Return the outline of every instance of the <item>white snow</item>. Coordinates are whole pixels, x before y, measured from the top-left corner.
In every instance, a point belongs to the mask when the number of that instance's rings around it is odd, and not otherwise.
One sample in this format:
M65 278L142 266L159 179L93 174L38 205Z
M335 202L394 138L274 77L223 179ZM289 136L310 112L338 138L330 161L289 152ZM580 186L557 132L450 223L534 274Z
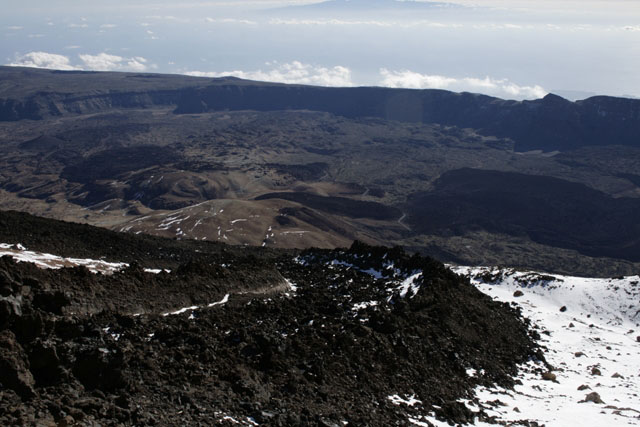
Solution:
M366 308L372 306L377 306L379 303L379 301L372 300L374 301L363 302L354 304L354 306L352 308L353 311L358 311Z
M409 291L411 291L411 297L415 296L420 287L420 286L415 283L422 275L422 272L415 272L404 280L402 282L397 288L399 291L402 298L406 297Z
M171 216L169 216L164 219L162 223L157 226L157 230L164 231L168 230L173 224L180 224L184 221L190 218L190 216L189 215L181 218L180 215L176 215L175 213Z
M243 419L239 420L235 418L228 415L225 415L220 418L220 421L228 421L234 424L242 425L247 426L256 426L260 425L255 421L255 419L251 417L245 417L244 421ZM218 412L216 412L216 415L221 414Z
M217 305L221 305L227 303L229 299L230 294L226 294L223 298L223 299L217 302L211 303L206 307L212 307Z
M163 313L163 316L178 315L184 313L188 311L195 311L203 308L204 307L208 307L208 308L220 305L226 304L229 300L230 294L226 294L220 301L211 303L205 306L198 306L196 305L182 308L176 311ZM195 319L192 312L189 319Z
M189 307L185 307L173 312L171 312L163 313L163 316L176 315L184 313L184 312L196 310L201 307L197 306L191 306Z
M27 250L22 244L12 244L0 243L0 256L9 255L18 262L30 262L41 268L46 268L57 269L65 267L69 267L84 266L94 273L112 274L129 266L129 263L119 262L109 262L101 260L74 258L66 258L55 255ZM157 269L145 268L144 271L148 273L157 274L163 271L170 273L169 269Z
M391 395L387 397L393 404L397 405L401 405L403 404L409 406L413 406L417 404L421 404L423 402L417 399L416 399L415 395L408 396L405 398L400 397L397 393L396 395Z
M472 368L468 368L466 371L466 375L470 377L472 377L476 376L477 372L476 369Z
M363 270L353 264L341 260L335 259L329 262L329 266L341 266L354 269L370 275L376 279L380 279L384 277L381 272L377 270L370 268L372 269Z
M556 275L551 276L533 272L519 272L512 269L453 267L454 272L470 277L473 284L483 292L500 301L517 303L522 309L523 314L539 327L547 361L556 368L553 372L557 377L555 382L542 379L533 369L544 367L531 362L521 367L519 378L523 383L512 390L477 388L476 395L482 403L499 399L505 406L483 405L487 413L506 423L526 419L550 426L563 426L578 425L582 427L597 426L640 425L640 343L635 340L640 334L640 277L636 276L612 279L594 279ZM605 403L582 402L589 392L597 392ZM488 274L498 279L493 283L484 283L480 276ZM440 426L433 417L426 416L415 421L429 421ZM591 375L594 367L601 371L601 375ZM522 296L514 297L514 291L524 292ZM577 390L582 385L589 386L584 390ZM476 374L468 369L467 374Z
M28 262L36 264L39 268L48 268L57 269L65 267L84 266L94 273L99 272L109 274L121 270L129 265L125 263L116 263L99 260L75 258L66 258L54 255L27 250L22 244L0 244L0 256L9 255L18 262Z
M295 294L297 292L298 288L298 286L293 282L285 278L285 281L289 288L291 292L291 293ZM290 296L290 294L289 292L285 292L285 296Z

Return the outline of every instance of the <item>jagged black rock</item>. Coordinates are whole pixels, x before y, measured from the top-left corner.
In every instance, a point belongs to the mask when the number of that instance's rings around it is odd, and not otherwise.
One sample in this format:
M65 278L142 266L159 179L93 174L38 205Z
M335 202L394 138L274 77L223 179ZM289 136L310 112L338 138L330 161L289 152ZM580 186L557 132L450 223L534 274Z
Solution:
M462 398L473 399L472 389L479 384L512 386L519 362L544 358L526 321L514 307L494 301L434 259L405 253L401 248L372 247L358 242L344 250L264 251L222 247L218 254L184 250L181 265L169 273L149 274L136 264L110 276L90 273L86 268L44 270L3 257L0 261L0 363L1 377L0 422L5 425L56 422L60 423L162 425L232 423L227 417L270 425L375 425L407 424L407 416L434 412L440 419L463 423L476 417L491 421L483 412L458 402ZM422 402L413 406L392 404L389 395L413 396ZM201 307L176 315L162 315L185 306ZM148 250L145 263L167 254ZM411 287L402 291L400 284L408 277L414 277ZM228 302L206 307L210 303L223 301L226 294ZM104 231L86 227L86 234ZM479 374L468 376L471 367ZM122 252L132 252L125 244Z

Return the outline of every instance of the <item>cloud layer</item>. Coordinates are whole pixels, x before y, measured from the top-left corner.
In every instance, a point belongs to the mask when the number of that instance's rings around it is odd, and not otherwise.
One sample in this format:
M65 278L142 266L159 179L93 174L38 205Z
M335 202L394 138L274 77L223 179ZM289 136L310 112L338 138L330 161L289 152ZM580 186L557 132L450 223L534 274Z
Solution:
M11 63L6 65L63 70L116 71L129 71L140 72L155 68L155 65L149 65L147 60L142 57L124 57L103 53L95 55L83 54L78 54L79 63L73 64L70 57L63 55L37 51L28 53L18 57ZM78 46L71 46L75 48Z
M459 92L470 92L486 94L503 98L518 99L535 99L543 97L549 92L539 85L529 86L520 86L506 79L494 79L490 77L486 77L482 79L471 77L457 78L435 75L423 74L407 70L397 71L391 71L384 68L380 70L381 80L380 84L387 87L398 88L431 89L444 89Z
M379 69L379 81L366 83L385 87L398 88L427 89L442 89L460 92L467 92L480 93L508 99L535 99L543 97L549 92L539 85L527 86L522 86L505 79L467 77L457 78L439 75L423 74L406 70L397 70ZM343 66L326 67L309 65L298 61L287 63L266 63L267 68L254 71L235 71L213 72L191 71L184 73L191 76L208 77L217 77L232 76L244 79L261 81L341 87L362 84L353 81L351 69Z
M6 65L14 66L18 66L40 68L63 70L75 70L79 69L71 64L69 57L61 55L37 51L39 52L31 52L17 58L14 62Z
M187 75L204 77L212 77L233 76L244 79L295 84L303 84L325 86L354 86L352 79L350 69L342 66L335 66L330 68L319 66L315 66L297 61L292 62L283 64L275 63L267 63L266 65L272 67L269 70L243 71L207 72L195 71L186 72Z
M505 78L497 79L488 76L483 78L469 77L458 78L433 74L424 74L407 70L389 70L382 67L377 81L363 83L394 88L433 89L442 89L460 92L480 93L510 99L536 99L544 96L549 92L539 85L525 86L519 85ZM351 70L347 67L339 65L331 67L319 66L296 61L286 63L266 63L265 68L252 71L188 71L183 74L202 77L216 77L233 76L244 79L261 81L336 87L350 87L364 82L354 82ZM66 70L123 71L143 72L155 69L156 66L143 57L123 57L102 52L96 55L84 54L77 55L79 62L73 63L68 56L44 52L31 52L17 58L7 65Z
M97 55L82 54L78 55L83 64L86 69L98 71L135 71L139 72L147 70L147 60L142 57L125 58L120 56L112 55L105 53L101 53Z

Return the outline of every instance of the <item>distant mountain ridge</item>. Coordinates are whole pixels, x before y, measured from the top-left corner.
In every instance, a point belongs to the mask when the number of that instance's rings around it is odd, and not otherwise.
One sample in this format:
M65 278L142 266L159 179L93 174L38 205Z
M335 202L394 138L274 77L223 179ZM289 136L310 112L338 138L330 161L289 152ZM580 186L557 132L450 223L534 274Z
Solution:
M288 7L287 9L324 11L331 10L340 10L344 11L361 10L369 11L379 9L388 9L390 8L404 10L420 10L438 8L463 7L454 3L426 1L418 1L410 0L406 1L390 0L330 0L304 5Z
M478 129L482 134L509 138L515 141L516 151L542 150L546 151L565 150L594 145L627 145L640 147L640 100L600 96L581 101L573 102L552 94L535 101L510 101L479 94L461 93L432 89L422 90L369 87L347 88L325 88L305 86L232 86L224 85L184 91L175 112L179 114L199 113L224 109L269 111L280 110L304 110L323 111L350 118L365 117L374 117L405 122L418 122Z
M147 108L153 106L175 107L175 114L196 114L205 112L251 110L263 111L304 110L320 111L350 118L374 117L403 122L418 122L477 129L481 134L513 139L516 151L542 150L547 151L564 151L584 146L621 145L640 147L640 100L600 96L573 102L552 94L534 101L512 101L471 93L458 93L433 89L421 90L372 87L334 88L255 82L232 78L208 79L183 76L123 73L77 73L72 76L74 84L80 88L70 93L61 86L47 86L45 82L58 80L63 75L55 71L0 67L0 77L7 82L18 79L31 78L42 82L41 87L52 88L46 92L26 86L22 97L15 88L0 90L0 121L39 120L47 117L102 112L120 108Z

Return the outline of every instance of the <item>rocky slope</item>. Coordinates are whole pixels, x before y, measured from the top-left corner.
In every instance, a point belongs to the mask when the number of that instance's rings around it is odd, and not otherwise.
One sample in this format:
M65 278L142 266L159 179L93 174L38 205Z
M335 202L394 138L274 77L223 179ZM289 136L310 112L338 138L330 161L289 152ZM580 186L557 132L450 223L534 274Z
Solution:
M432 413L437 419L459 422L490 419L484 410L460 404L459 399L474 399L472 389L478 385L512 387L518 364L531 360L545 360L527 323L511 305L495 302L435 260L406 254L398 248L373 247L356 243L348 250L309 250L296 254L271 250L253 250L242 255L243 249L193 241L179 256L182 262L169 272L148 272L133 264L112 274L90 273L86 267L44 269L6 257L0 258L0 368L2 375L0 418L4 424L54 423L91 425L142 424L180 425L198 423L290 425L379 425L408 424L411 414ZM145 246L144 263L161 262L181 243L168 240L162 249L136 244L136 237L113 234L123 254L132 254ZM83 236L89 244L74 246L83 238L69 238L66 254L84 257L99 248L91 245L110 233L86 226ZM34 251L55 246L56 231L75 226L47 221L54 226L51 237L32 242ZM24 250L11 242L3 245L5 251ZM218 255L205 255L211 246L222 246ZM469 376L469 368L482 374ZM12 238L0 232L1 241Z

